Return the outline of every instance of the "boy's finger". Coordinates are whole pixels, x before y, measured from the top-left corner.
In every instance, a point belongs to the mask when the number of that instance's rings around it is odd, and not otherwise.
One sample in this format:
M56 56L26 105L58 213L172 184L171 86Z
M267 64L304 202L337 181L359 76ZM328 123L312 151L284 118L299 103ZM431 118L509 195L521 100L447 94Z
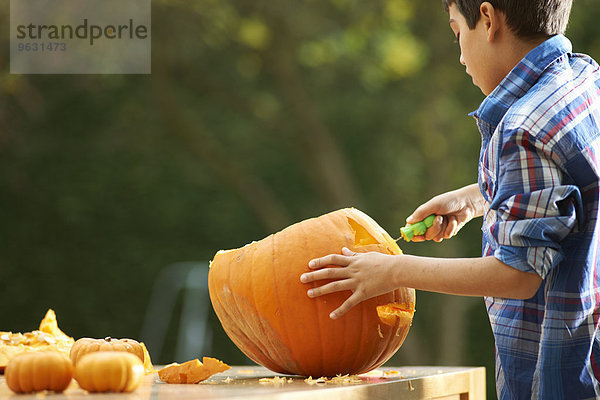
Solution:
M426 210L422 211L419 210L419 208L414 212L408 217L407 217L406 222L408 225L413 224L423 220L424 219L429 215L431 215L431 213L427 213L427 211Z
M458 227L458 222L455 216L449 216L448 219L448 223L444 232L443 238L448 239L452 237L456 233L457 225Z
M300 277L301 282L306 283L312 282L320 280L331 279L342 279L347 277L347 271L342 268L326 268L313 272L303 273Z
M410 240L413 242L422 242L426 240L424 236L415 236Z
M437 216L434 220L432 225L426 232L425 236L426 240L435 240L441 236L442 236L445 231L447 224L447 219L441 216Z
M353 307L362 301L357 294L357 292L354 292L339 308L330 313L330 315L329 315L331 319L337 319L344 315L345 314Z
M431 227L427 229L425 235L418 236L414 236L411 240L413 242L422 242L428 240L435 240L443 234L443 226L444 216L437 216L434 221Z
M430 215L435 213L429 203L425 203L417 208L408 218L407 216L406 223L409 224L413 224L418 222L421 221L426 218Z
M356 254L358 253L354 252L346 247L343 247L342 250L342 254L346 256L353 256L358 255Z
M346 279L347 280L342 280L331 282L322 286L313 288L308 290L307 293L308 297L313 298L332 293L334 293L342 291L351 290L350 286L350 282Z
M317 269L322 268L329 265L346 266L350 263L350 259L348 256L344 256L339 254L332 254L319 258L311 260L308 265L310 269Z

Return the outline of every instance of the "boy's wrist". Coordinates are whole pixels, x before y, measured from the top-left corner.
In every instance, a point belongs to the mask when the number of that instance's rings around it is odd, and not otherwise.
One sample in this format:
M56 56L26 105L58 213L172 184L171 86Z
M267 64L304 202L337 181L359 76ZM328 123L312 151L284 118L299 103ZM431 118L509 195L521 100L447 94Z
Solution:
M478 217L483 216L484 212L484 208L485 202L483 196L480 191L478 183L476 183L469 185L464 188L467 192L469 201L474 212L474 217Z

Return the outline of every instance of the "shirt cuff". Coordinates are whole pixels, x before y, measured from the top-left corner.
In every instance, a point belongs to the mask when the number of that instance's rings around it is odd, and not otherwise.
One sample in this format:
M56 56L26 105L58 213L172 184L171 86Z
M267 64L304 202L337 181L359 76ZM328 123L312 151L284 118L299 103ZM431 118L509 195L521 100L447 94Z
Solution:
M561 251L551 247L526 247L508 246L500 245L494 252L494 256L500 261L520 271L538 274L543 280L548 274L563 258Z

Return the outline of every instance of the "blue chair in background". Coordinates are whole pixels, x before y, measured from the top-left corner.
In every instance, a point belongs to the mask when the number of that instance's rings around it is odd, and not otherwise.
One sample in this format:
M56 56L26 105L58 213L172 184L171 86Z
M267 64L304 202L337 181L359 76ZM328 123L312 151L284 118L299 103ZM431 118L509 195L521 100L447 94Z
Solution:
M181 310L175 348L175 362L184 362L196 358L202 358L206 351L210 351L212 340L212 331L208 323L211 306L208 289L208 276L209 262L180 262L169 265L161 271L155 281L140 336L148 348L150 353L159 360L162 355L168 330L176 314L176 305L179 298L181 298Z

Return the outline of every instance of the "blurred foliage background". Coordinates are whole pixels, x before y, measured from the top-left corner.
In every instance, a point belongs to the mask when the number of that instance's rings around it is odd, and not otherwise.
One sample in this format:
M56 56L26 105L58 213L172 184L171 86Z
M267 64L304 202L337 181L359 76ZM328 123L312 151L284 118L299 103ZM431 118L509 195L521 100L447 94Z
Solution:
M374 217L394 238L413 209L436 194L474 182L480 139L473 120L465 115L477 107L483 98L458 61L459 53L440 1L378 0L301 0L297 1L245 0L152 0L152 75L9 75L9 1L1 2L0 92L0 330L23 331L34 330L48 307L55 308L62 329L73 337L140 337L145 318L168 324L167 339L160 354L153 353L155 363L173 362L182 300L178 298L172 318L145 315L154 283L162 269L178 261L210 260L217 250L241 246L303 219L351 205ZM486 365L490 397L494 394L493 340L482 299L455 297L419 292L415 320L409 337L389 365ZM577 50L600 59L600 10L596 0L577 0L567 33ZM438 244L402 244L404 252L432 256L478 256L480 252L480 220L471 222L455 239ZM237 365L251 362L227 339L214 315L209 316L213 340L205 345L204 353Z

